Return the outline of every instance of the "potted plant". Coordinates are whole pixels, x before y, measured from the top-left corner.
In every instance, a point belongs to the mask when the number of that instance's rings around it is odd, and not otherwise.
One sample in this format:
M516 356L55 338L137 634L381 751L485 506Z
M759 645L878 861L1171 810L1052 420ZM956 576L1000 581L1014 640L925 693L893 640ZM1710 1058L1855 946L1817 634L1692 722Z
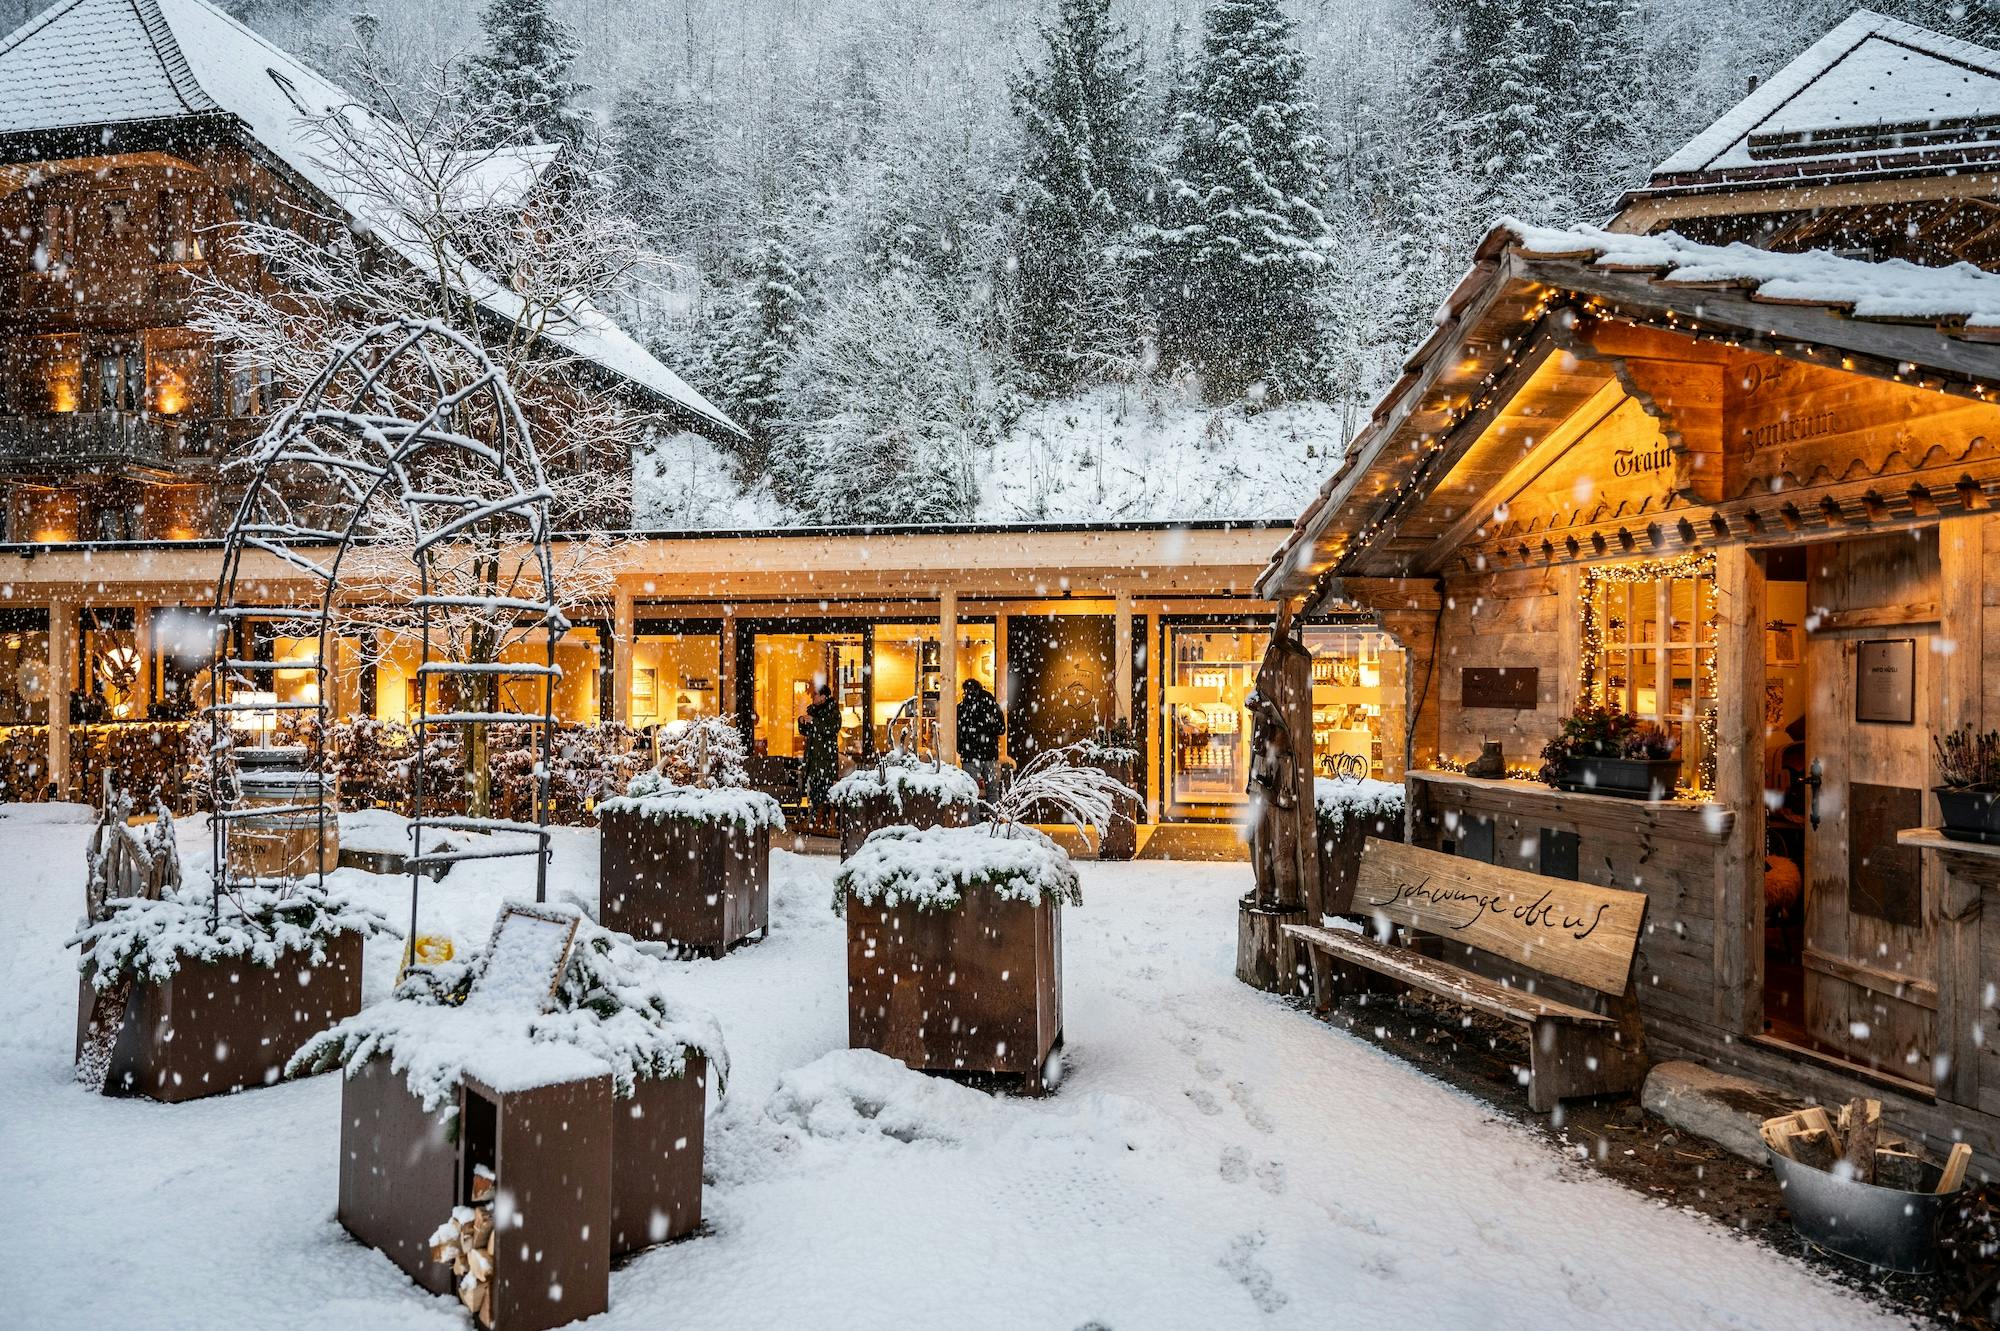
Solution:
M391 996L319 1033L289 1060L289 1076L344 1068L338 1220L359 1238L382 1251L427 1289L446 1293L453 1273L431 1261L429 1239L440 1220L465 1200L492 1134L490 1095L468 1094L467 1084L518 1092L577 1078L606 1077L611 1082L609 1228L583 1235L611 1258L689 1234L699 1227L708 1079L713 1072L719 1092L727 1077L727 1054L714 1019L667 996L667 975L657 951L557 907L509 906L507 911L575 922L574 936L554 983L524 984L513 967L480 997L476 992L498 940L460 960L410 968ZM541 1151L562 1150L573 1134L551 1130ZM591 1179L589 1161L578 1160L574 1177ZM552 1229L572 1242L577 1226L565 1224Z
M786 824L776 799L749 787L741 731L724 718L708 717L664 726L658 738L659 760L655 769L633 778L624 795L603 800L596 806L601 828L599 923L639 939L668 942L721 957L740 940L768 933L770 836Z
M1025 821L1027 809L1056 810L1071 822L1104 831L1121 786L1099 768L1081 762L1080 746L1046 752L1028 765L1007 793L989 809L990 821L969 826L881 828L870 834L836 876L834 906L847 919L849 1047L874 1049L923 1071L1017 1075L1030 1093L1038 1093L1057 1079L1051 1056L1062 1035L1061 906L1081 904L1078 877L1066 851Z
M1585 702L1563 721L1559 734L1545 745L1540 779L1549 785L1566 790L1654 800L1669 798L1674 791L1682 764L1675 752L1675 742L1660 726L1627 715L1614 705Z
M849 859L872 831L888 826L932 827L970 824L980 797L977 783L967 771L936 759L926 760L905 749L896 748L882 754L873 767L857 767L829 788L828 799L839 815L841 859Z
M1141 756L1137 738L1130 720L1120 718L1097 728L1092 737L1083 741L1080 747L1083 761L1098 768L1120 785L1121 791L1113 796L1113 818L1100 837L1097 854L1100 860L1131 860L1137 853L1137 827L1140 811L1135 778Z
M1962 726L1944 737L1933 737L1941 784L1932 789L1940 808L1943 835L1956 840L2000 845L2000 730L1978 735L1970 725Z

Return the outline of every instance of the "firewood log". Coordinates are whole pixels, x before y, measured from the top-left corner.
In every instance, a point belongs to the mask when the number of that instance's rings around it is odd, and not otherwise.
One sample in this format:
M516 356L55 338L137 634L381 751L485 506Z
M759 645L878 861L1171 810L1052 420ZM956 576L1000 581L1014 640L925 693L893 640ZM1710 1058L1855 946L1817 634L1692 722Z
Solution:
M1924 1174L1924 1161L1920 1155L1908 1151L1878 1149L1874 1158L1873 1182L1878 1186L1912 1192L1921 1190Z
M481 1281L490 1280L493 1269L493 1259L485 1252L475 1248L467 1256L469 1274Z
M480 1249L488 1247L494 1229L493 1212L489 1206L476 1211L471 1228L471 1248Z
M471 1199L476 1204L489 1201L492 1197L495 1189L495 1178L492 1171L484 1165L475 1166L471 1189Z
M468 1276L460 1281L458 1288L459 1297L466 1308L477 1316L488 1303L489 1289L487 1282Z
M1940 1194L1948 1194L1956 1191L1963 1185L1972 1150L1969 1144L1961 1142L1954 1145L1947 1159L1942 1175L1935 1191Z
M1880 1101L1856 1098L1840 1110L1839 1123L1842 1146L1839 1159L1850 1167L1856 1180L1865 1183L1873 1183L1875 1157L1880 1128Z
M1794 1134L1789 1140L1792 1158L1811 1168L1830 1172L1840 1156L1832 1135L1827 1131L1812 1130Z

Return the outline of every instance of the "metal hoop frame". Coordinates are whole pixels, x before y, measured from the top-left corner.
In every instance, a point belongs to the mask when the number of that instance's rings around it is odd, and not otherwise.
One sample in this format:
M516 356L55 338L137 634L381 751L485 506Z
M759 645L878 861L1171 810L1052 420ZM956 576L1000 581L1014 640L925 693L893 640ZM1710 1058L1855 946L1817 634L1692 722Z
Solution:
M243 464L250 478L225 538L213 609L222 631L213 645L212 698L205 712L216 729L245 712L311 712L315 797L310 805L250 807L243 802L230 746L217 737L209 754L214 924L223 897L251 887L291 888L299 879L237 875L228 856L231 830L246 817L312 814L321 847L330 811L325 781L331 652L338 648L332 624L342 567L356 545L378 538L367 517L387 489L411 525L420 654L411 782L411 944L414 948L420 884L427 868L462 860L536 855L536 901L546 901L550 853L549 818L557 642L569 627L558 602L550 537L551 492L525 418L504 376L475 342L442 324L405 319L374 326L351 341L295 402L276 415ZM424 756L432 727L496 723L540 726L535 823L425 813ZM529 545L540 580L540 598L440 594L436 589L437 552L475 533ZM541 665L433 660L433 613L455 609L529 616L545 637ZM429 677L536 675L543 680L541 714L428 710ZM273 617L314 627L318 651L310 663L255 661L252 653L230 654L245 622ZM317 605L244 605L240 595L257 583L243 561L254 552L274 557L317 584ZM315 673L315 701L271 705L234 701L231 690L254 675L308 669ZM485 469L501 495L490 499L424 489L416 468L443 459ZM425 850L426 828L491 833L494 845L457 851ZM414 420L392 390L391 374L413 372L429 403ZM333 506L345 518L300 520L300 476L318 483L317 506ZM494 439L477 439L455 427L475 407L490 424ZM313 880L324 887L325 859L316 850ZM447 361L471 365L470 375L453 375Z

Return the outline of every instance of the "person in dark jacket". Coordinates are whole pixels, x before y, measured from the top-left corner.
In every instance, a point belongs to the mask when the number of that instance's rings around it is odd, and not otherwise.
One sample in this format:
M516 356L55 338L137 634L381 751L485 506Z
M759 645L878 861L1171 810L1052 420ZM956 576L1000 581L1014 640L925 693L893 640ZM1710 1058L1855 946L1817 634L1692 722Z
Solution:
M990 797L996 776L1000 737L1006 732L1005 716L993 695L977 679L967 679L963 687L963 695L956 708L957 744L961 763L978 783L982 794Z
M798 727L805 741L804 760L806 790L808 801L816 815L829 811L826 796L839 775L839 744L841 728L841 712L829 686L822 684L817 699L807 707Z

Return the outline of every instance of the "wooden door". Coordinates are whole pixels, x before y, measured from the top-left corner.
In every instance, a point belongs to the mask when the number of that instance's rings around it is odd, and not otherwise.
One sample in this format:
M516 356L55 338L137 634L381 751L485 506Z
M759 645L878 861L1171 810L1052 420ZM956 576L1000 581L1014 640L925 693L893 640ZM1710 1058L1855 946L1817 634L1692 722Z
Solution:
M1935 912L1920 853L1896 845L1897 831L1925 824L1933 718L1939 563L1935 531L1880 536L1813 547L1808 553L1806 682L1809 689L1805 758L1818 764L1818 827L1807 825L1805 1011L1812 1040L1819 1048L1889 1075L1929 1086L1937 1010Z

